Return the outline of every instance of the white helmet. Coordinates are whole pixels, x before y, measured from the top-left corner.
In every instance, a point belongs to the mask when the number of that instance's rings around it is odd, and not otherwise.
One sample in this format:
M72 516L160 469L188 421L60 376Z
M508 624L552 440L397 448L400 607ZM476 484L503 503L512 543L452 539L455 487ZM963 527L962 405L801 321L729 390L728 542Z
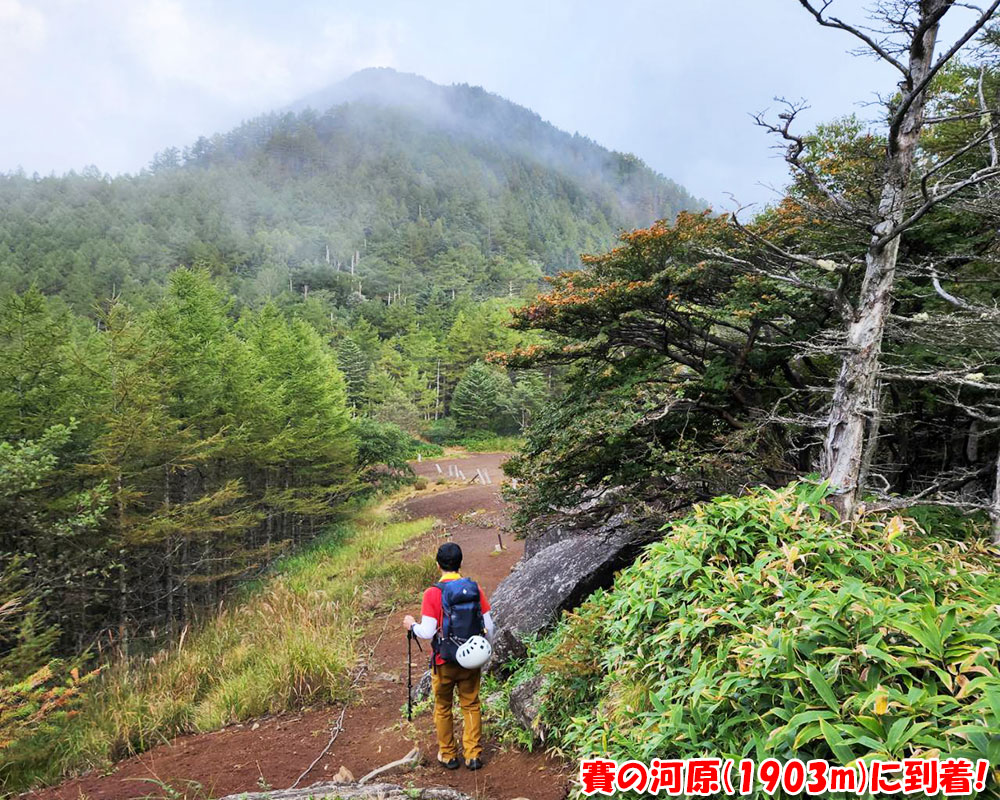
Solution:
M476 635L471 637L457 649L456 661L463 667L469 669L475 669L480 667L488 661L492 654L492 648L487 639L482 636Z

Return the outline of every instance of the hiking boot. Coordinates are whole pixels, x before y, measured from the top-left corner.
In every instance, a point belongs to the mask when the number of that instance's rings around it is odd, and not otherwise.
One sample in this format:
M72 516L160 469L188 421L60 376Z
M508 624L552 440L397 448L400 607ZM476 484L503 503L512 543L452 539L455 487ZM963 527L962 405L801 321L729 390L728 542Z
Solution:
M445 768L449 770L457 770L460 766L460 761L457 756L447 761L446 761L438 755L438 760L441 765Z
M478 770L484 766L482 760L477 757L466 761L466 768L472 771Z

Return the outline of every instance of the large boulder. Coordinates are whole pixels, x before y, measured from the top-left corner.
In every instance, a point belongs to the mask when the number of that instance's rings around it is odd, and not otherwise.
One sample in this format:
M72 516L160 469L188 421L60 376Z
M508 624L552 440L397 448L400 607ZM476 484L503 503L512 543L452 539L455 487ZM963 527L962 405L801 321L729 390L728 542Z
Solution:
M391 784L366 784L325 782L302 788L254 793L241 793L222 798L222 800L407 800L473 800L468 795L453 789L440 788L411 789Z
M592 492L576 506L537 518L526 531L524 558L529 560L547 547L560 541L585 534L607 535L633 521L636 515L629 506L614 506L624 491L620 486L598 492ZM644 512L638 516L647 516Z
M617 571L631 563L645 545L658 538L664 519L661 514L647 512L638 516L624 507L601 520L589 518L589 527L580 526L579 519L550 522L529 533L525 555L492 595L491 602L496 629L493 642L494 656L491 662L493 669L501 669L511 658L522 658L527 654L524 640L552 626L563 611L576 607L593 591L610 586Z

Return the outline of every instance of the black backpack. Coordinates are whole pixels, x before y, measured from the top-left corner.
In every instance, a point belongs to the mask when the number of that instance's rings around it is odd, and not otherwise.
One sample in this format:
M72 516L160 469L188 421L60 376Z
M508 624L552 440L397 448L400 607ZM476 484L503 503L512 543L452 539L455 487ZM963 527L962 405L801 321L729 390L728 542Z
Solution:
M454 580L438 582L434 585L441 590L442 612L441 628L432 640L433 651L446 662L457 663L457 649L474 635L484 635L485 629L481 607L479 586L470 578L459 578Z

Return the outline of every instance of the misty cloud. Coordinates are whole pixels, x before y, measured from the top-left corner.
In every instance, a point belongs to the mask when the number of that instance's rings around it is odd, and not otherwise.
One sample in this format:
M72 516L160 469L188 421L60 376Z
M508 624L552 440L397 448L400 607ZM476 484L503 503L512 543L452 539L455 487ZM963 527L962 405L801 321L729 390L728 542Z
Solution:
M283 4L249 0L0 0L0 101L7 114L0 136L0 170L63 171L91 164L112 173L142 169L157 150L192 143L198 136L227 131L240 121L291 104L368 66L390 66L443 84L468 83L509 98L570 133L577 132L615 150L633 152L657 170L721 206L731 191L741 202L770 200L773 195L760 184L782 185L786 168L748 116L773 104L774 95L809 98L813 108L804 125L855 111L875 115L857 103L873 100L873 89L890 92L895 77L870 61L847 55L853 43L835 32L817 27L792 0L700 0L696 3L639 0L619 5L561 0L543 4L517 0L498 6L450 2L430 3L299 0ZM843 15L858 15L863 0L835 0Z

